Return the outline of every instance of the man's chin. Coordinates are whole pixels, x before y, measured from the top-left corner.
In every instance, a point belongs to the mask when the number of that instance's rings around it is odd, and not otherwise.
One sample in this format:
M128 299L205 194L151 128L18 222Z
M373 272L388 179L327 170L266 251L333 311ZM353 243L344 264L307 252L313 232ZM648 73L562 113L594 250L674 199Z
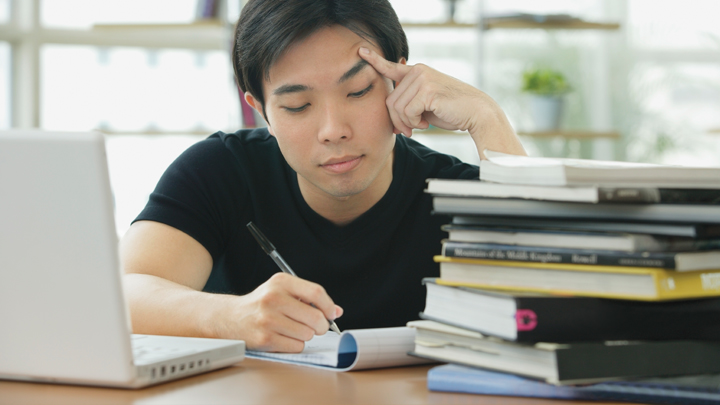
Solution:
M367 187L361 187L356 185L354 186L330 187L323 190L327 194L334 198L341 200L346 200L351 198L357 195L362 193Z

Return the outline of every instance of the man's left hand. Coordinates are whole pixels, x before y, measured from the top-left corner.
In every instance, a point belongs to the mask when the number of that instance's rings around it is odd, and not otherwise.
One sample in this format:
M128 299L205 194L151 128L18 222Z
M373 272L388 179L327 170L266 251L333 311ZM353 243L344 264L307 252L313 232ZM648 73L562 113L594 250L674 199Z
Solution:
M386 101L391 120L395 128L407 136L412 136L412 129L427 129L429 125L448 130L467 130L474 139L481 157L483 157L482 151L486 148L506 153L525 154L524 149L502 110L487 94L465 83L422 64L410 65L388 61L372 50L361 47L358 54L371 65L381 75L395 82L395 88L388 97Z

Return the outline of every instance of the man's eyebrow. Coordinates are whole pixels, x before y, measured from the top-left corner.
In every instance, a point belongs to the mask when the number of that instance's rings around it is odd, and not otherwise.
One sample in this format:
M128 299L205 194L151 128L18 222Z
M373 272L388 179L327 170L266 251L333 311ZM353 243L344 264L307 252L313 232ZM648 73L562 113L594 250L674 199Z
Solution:
M341 76L342 77L338 80L338 84L342 83L348 80L360 72L364 67L368 65L367 61L363 59L360 59L354 66Z
M279 87L273 91L273 95L277 96L286 94L291 93L295 93L304 91L309 90L309 86L296 84L294 85L283 85Z
M310 90L309 86L298 84L287 84L279 87L273 91L272 95L278 96L291 93L295 93ZM363 70L364 67L368 65L367 61L361 58L355 65L342 75L338 81L338 84L342 83L348 80Z

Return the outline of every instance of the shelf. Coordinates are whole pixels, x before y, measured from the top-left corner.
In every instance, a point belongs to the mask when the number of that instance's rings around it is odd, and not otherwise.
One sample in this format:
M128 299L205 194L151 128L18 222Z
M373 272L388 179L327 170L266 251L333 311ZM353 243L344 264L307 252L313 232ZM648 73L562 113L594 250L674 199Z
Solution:
M127 130L118 130L96 129L94 130L106 135L119 135L132 136L143 135L141 136L150 135L150 136L177 135L209 136L218 131L218 130L209 129L205 130L204 129L192 130L179 130L175 131L171 130ZM234 133L236 129L234 130L228 130L222 131L228 133Z
M38 36L43 42L54 43L101 46L120 46L150 48L167 48L227 51L228 26L223 24L222 20L212 19L184 23L120 24L96 24L90 29L78 30L56 29L44 29L39 31Z
M209 19L205 20L198 20L188 23L158 23L136 24L97 24L93 25L93 30L137 30L176 29L196 29L219 28L225 27L226 25L222 20L216 19Z
M571 139L619 139L621 136L619 132L613 131L595 131L573 130L558 130L556 131L517 131L518 135L536 138L548 138L559 137ZM461 135L467 135L467 132L463 131L451 131L434 128L433 129L423 130L418 130L414 131L414 134L436 136Z
M518 135L536 138L550 138L559 137L573 139L619 139L621 136L619 132L613 131L599 131L577 130L558 130L556 131L518 131Z
M477 28L479 24L473 23L459 23L452 21L447 22L433 23L432 22L424 23L402 23L402 27L405 28L459 28L467 29L468 28Z
M538 22L526 19L518 18L517 19L503 18L499 19L489 18L483 20L483 30L496 29L553 29L586 30L616 30L620 28L620 23L609 23L591 22L578 19L573 19L565 21L556 21Z
M518 18L514 19L506 18L487 18L482 21L484 30L497 29L555 29L578 30L616 30L620 28L620 23L613 23L591 22L578 19L574 19L566 21L556 21L538 22L526 19ZM459 23L452 21L447 22L433 23L402 23L403 28L427 28L436 29L459 28L478 28L480 24L474 23Z

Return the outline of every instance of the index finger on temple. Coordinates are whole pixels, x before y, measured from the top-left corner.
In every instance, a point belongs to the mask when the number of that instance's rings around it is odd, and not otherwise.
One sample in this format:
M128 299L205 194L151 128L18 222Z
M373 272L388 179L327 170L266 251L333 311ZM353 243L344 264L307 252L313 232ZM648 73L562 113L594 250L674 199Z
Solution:
M401 81L408 71L411 68L405 65L388 61L377 53L365 47L362 47L358 49L360 57L367 61L372 67L382 75L396 82Z

